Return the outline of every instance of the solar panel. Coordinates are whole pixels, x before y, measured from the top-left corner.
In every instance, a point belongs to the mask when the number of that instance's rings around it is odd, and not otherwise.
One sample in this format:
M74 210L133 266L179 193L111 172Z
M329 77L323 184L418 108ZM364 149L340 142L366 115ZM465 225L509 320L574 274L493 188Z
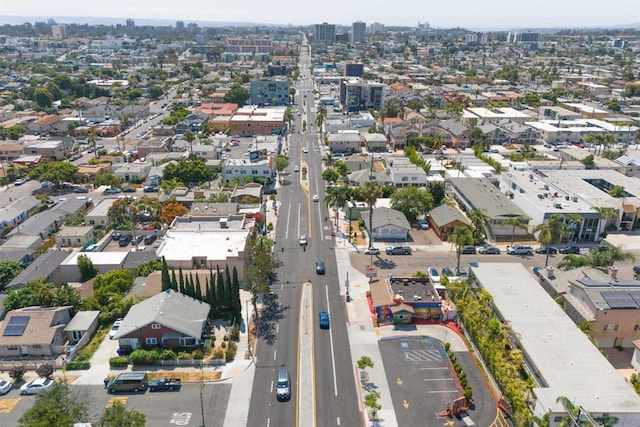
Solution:
M636 287L640 286L640 282L635 280L619 280L617 281L611 282L611 286L612 285L616 287Z
M615 292L611 291L609 292L601 292L602 296L611 308L638 308L638 304L634 300L627 292Z
M639 307L640 305L640 291L638 290L631 290L633 291L629 291L629 295L635 300Z
M599 287L608 286L608 283L595 280L586 278L582 278L584 279L578 279L577 282L587 287Z
M6 326L4 331L3 336L22 336L30 319L30 316L14 316L9 319L7 326Z

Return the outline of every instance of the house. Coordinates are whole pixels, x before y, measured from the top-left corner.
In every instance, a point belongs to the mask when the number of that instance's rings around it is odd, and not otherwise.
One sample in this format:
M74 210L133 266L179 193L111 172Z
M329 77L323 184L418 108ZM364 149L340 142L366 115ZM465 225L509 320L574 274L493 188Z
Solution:
M401 123L397 123L391 124L387 126L387 133L389 140L390 145L395 149L404 149L410 137L419 135L418 132L409 125L403 122Z
M230 183L237 179L240 182L244 182L244 178L251 178L255 181L257 179L271 181L276 175L275 162L271 156L263 159L258 158L255 162L244 158L240 159L232 158L227 159L222 166L222 178L225 183Z
M281 134L285 122L284 115L287 107L271 107L259 108L255 106L246 106L238 109L235 114L229 119L230 133L244 136L259 135L268 135Z
M20 144L12 144L6 143L4 144L0 144L0 161L12 161L18 158L24 154L24 146Z
M52 208L34 215L25 221L17 227L7 234L10 236L25 235L38 236L43 240L58 230L63 225L65 216L72 216L82 212L90 201L75 198L71 198L60 202Z
M25 250L35 252L41 246L43 241L40 236L36 235L17 234L10 237L2 246L3 249L8 250Z
M368 152L372 153L375 152L382 152L386 151L388 143L385 135L378 133L368 133L364 135L365 143L367 147Z
M85 215L85 223L98 228L107 228L110 224L109 219L108 212L111 207L118 199L112 198L105 198L95 205L94 208Z
M7 226L12 227L25 221L29 216L29 212L39 206L41 202L36 199L32 196L24 196L16 200L3 200L4 207L0 208L0 227L4 228Z
M148 156L151 153L167 153L172 151L173 138L161 136L162 137L155 137L155 136L148 139L140 141L137 146L138 153L138 157L140 158Z
M30 282L42 278L47 282L59 285L64 283L60 267L61 263L70 255L62 251L47 251L38 257L7 284L6 288L20 288L25 286Z
M125 354L138 348L150 349L159 347L172 348L197 347L201 345L210 308L208 304L169 289L132 306L124 318L114 338L118 340L120 348Z
M15 358L29 356L56 356L62 353L66 336L64 329L71 319L71 305L62 307L25 307L8 312L5 318L0 324L0 358Z
M393 182L387 174L375 170L372 172L368 169L362 169L348 174L349 185L352 186L364 187L367 182L372 181L377 183L381 186L393 185Z
M414 164L406 157L395 157L388 161L389 165L388 169L389 177L394 185L398 188L406 187L407 186L426 187L428 183L428 176L426 171L421 167Z
M65 159L65 149L64 144L62 140L48 140L26 146L24 148L25 155L41 156L52 160L57 161Z
M121 166L114 171L114 175L118 177L124 182L130 182L143 181L146 179L151 167L151 163L136 162L132 163L126 163Z
M336 133L327 135L328 144L329 148L332 153L352 153L361 151L360 145L361 141L359 134L357 133Z
M257 183L249 183L243 186L239 186L235 187L229 199L230 203L251 204L261 204L261 199L262 185Z
M432 209L429 213L427 220L430 226L442 241L447 241L449 236L454 230L457 227L471 228L472 226L471 221L459 210L446 204L443 204Z
M81 276L78 265L78 260L80 256L88 258L93 264L101 275L114 270L123 269L124 264L129 252L126 252L73 252L67 256L60 266L62 277L65 282L81 282Z
M35 259L34 255L35 251L27 249L4 248L4 245L0 247L0 261L13 261L17 262L21 264L24 269L27 266Z
M373 240L408 240L410 228L409 222L402 212L392 209L383 207L374 208L372 217L373 225L369 224L369 214L362 214L367 230L370 230Z
M66 340L72 345L76 346L76 348L81 347L88 343L91 337L98 327L98 319L100 311L96 310L94 311L81 311L76 313L76 314L66 326L64 330L66 334Z
M86 244L95 239L94 230L94 226L65 226L63 225L56 236L56 243L58 247L84 247Z

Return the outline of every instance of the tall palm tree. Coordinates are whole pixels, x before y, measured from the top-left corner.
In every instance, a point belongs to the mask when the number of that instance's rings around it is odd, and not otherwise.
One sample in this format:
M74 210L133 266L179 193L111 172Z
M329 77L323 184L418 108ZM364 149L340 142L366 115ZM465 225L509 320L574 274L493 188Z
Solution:
M336 214L335 217L335 224L336 230L338 227L338 219L339 209L344 206L346 202L350 200L351 196L351 188L344 186L338 186L328 189L327 194L324 199L325 203L329 206L334 206Z
M604 221L599 221L598 228L598 235L600 236L606 229L608 225L608 220L616 217L617 213L615 209L611 207L592 207L593 210L597 211L600 215L600 219Z
M545 268L548 264L549 254L549 244L561 242L568 235L567 224L564 215L554 214L548 218L547 222L540 224L534 228L533 232L534 234L539 233L538 240L547 247L545 263Z
M373 207L378 199L382 197L383 193L382 189L378 183L374 181L369 181L365 183L365 186L360 188L360 193L359 198L363 200L369 207L369 224L368 222L369 230L369 241L370 247L372 243L373 227Z
M185 140L187 141L190 146L190 151L189 156L193 156L193 146L192 144L195 139L195 135L191 130L187 130L184 135Z
M590 263L594 266L609 267L613 267L616 262L635 261L634 255L628 252L623 251L622 246L607 245L607 247L602 249L595 248L589 255Z
M559 268L565 270L583 267L592 265L589 258L581 255L573 254L567 254L563 259L557 266Z
M475 243L478 244L482 243L482 242L486 236L486 224L488 217L486 213L483 209L476 208L469 211L469 217L473 226L472 235Z
M504 224L513 226L512 227L512 236L511 243L512 247L514 245L515 237L515 230L516 228L523 229L527 229L527 224L522 216L515 216L513 217L508 218L502 222L504 223Z
M92 147L94 151L94 155L97 159L99 157L98 152L96 148L96 142L97 138L95 133L93 129L92 129L88 131L87 136L87 140L88 142Z
M326 152L323 158L322 157L322 161L327 168L331 169L333 168L335 164L335 160L333 157L331 152Z
M462 249L467 245L473 243L474 239L472 232L469 228L457 226L453 231L448 238L448 242L454 244L456 248L456 255L457 259L456 272L459 272L461 253L462 255Z

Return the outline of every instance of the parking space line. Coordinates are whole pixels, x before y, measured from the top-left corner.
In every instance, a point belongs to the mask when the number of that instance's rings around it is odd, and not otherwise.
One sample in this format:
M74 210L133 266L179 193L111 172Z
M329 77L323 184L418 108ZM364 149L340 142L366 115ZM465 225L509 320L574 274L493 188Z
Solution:
M459 393L459 391L457 390L442 390L440 391L428 391L429 394L442 393Z
M6 414L10 413L17 404L21 399L22 398L13 398L11 399L4 399L0 400L0 414Z

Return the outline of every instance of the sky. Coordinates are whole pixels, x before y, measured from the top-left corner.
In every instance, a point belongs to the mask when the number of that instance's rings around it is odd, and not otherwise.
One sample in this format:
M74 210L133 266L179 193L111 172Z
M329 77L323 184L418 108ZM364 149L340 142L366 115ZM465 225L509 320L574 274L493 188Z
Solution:
M388 25L416 26L427 21L434 28L462 27L472 29L550 28L617 26L640 23L640 0L528 0L314 0L111 0L0 0L0 21L8 21L2 16L39 17L81 17L151 19L182 20L186 23L202 21L305 25L325 22L341 25L350 25L353 21L376 22Z

